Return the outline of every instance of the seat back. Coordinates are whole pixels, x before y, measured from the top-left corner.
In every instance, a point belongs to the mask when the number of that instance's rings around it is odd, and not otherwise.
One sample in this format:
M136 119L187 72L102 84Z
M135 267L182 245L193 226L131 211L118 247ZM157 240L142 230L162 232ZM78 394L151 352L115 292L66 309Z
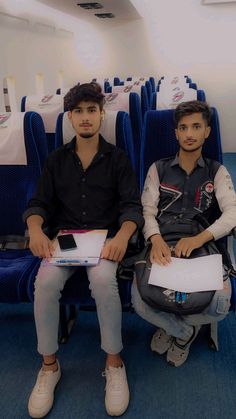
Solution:
M42 118L37 114L33 112L27 112L24 114L18 113L17 119L13 114L9 119L8 123L14 117L14 128L12 132L12 137L10 136L11 128L9 126L8 138L5 144L5 152L3 156L3 148L1 148L1 154L5 160L0 162L0 188L1 194L0 217L0 236L9 235L24 235L25 231L25 226L22 220L22 215L26 207L28 202L34 191L44 163L47 156L46 139ZM21 145L24 149L19 161L19 148L14 162L12 158L12 153L6 152L13 139L18 143L22 135L22 140ZM19 130L16 129L16 119L19 125ZM3 145L3 140L0 144Z
M140 167L140 184L142 188L149 168L154 161L173 155L178 151L178 143L175 136L174 115L174 109L169 109L167 110L152 110L147 112L145 116L142 140L141 144ZM203 155L218 161L222 162L222 154L220 130L218 114L216 109L212 107L212 113L211 132L203 147Z
M133 168L135 168L135 156L133 140L131 124L130 118L127 112L120 111L105 111L105 118L102 123L100 131L102 136L109 142L125 150L132 164ZM56 146L58 147L72 140L72 139L76 134L72 126L68 117L68 111L59 115L57 122L56 131Z
M33 111L39 113L43 120L45 128L46 136L47 136L48 152L50 152L55 149L55 137L56 123L58 115L64 110L64 95L62 94L58 95L57 93L56 95L50 94L51 95L37 96L39 95L27 96L23 97L21 103L21 112L29 111Z
M139 95L135 91L130 93L113 93L105 95L105 103L104 108L106 111L111 110L120 110L128 112L130 117L132 130L134 148L135 162L135 169L138 181L139 183L139 179L140 163L139 164L140 156L140 150L142 127L142 116L141 103Z

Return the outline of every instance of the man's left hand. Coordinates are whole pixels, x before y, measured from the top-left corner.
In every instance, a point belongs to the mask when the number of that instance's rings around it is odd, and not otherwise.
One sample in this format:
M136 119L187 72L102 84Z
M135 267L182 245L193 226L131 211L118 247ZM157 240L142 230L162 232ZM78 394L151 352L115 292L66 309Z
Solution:
M117 262L120 262L123 258L127 249L128 243L128 241L121 236L117 234L115 237L108 241L107 242L104 247L101 256L102 258L110 260Z
M177 257L181 257L181 256L185 257L189 257L194 249L200 248L203 244L201 238L198 237L200 236L192 236L194 237L189 237L180 239L177 243L175 247L175 254Z

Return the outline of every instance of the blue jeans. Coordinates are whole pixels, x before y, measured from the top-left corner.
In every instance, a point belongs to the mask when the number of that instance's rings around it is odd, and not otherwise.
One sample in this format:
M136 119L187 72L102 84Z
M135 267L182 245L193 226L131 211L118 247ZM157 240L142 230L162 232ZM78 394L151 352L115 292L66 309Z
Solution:
M165 312L153 308L148 305L142 300L138 290L136 280L133 281L132 290L132 302L136 312L144 319L156 326L165 330L167 334L179 338L186 340L190 338L193 332L193 326L207 324L214 322L217 322L225 318L230 308L231 286L229 279L224 282L224 290L217 290L209 306L199 314L185 315L183 316Z
M34 310L36 327L38 342L38 350L41 355L49 355L53 354L57 351L58 347L59 307L59 301L61 294L66 282L78 267L65 267L51 266L42 262L35 281L35 295ZM101 347L106 353L113 354L117 354L122 350L121 325L122 310L121 305L116 277L117 263L107 260L101 259L99 265L92 267L87 267L87 273L92 296L95 300L97 309L97 314L100 327L101 339Z

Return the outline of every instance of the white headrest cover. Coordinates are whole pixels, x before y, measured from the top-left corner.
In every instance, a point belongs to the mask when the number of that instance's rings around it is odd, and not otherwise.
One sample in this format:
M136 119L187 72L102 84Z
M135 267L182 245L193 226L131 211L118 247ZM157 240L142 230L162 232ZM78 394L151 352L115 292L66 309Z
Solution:
M76 134L76 133L68 117L68 112L66 112L63 114L62 123L62 128L63 144L65 144L71 141L72 139Z
M120 110L129 113L129 95L128 95L125 93L107 93L109 94L105 94L105 103L104 108L106 111L110 110L115 111Z
M114 145L116 145L116 123L117 115L118 111L113 111L107 110L105 113L105 117L103 121L102 122L100 130L101 135L103 136L106 141Z
M43 120L45 128L45 133L55 133L57 117L64 110L64 106L63 95L51 95L39 96L36 95L32 96L27 96L26 98L25 111L34 111L40 114Z
M118 111L106 111L104 120L102 122L100 130L101 135L106 139L106 141L112 144L116 145L116 120ZM68 112L65 112L63 116L62 122L62 126L63 144L65 144L71 141L72 139L76 134L76 133L68 117Z
M24 136L24 119L25 113L1 113L0 116L0 165L27 165L27 161L25 145Z
M187 101L196 100L197 98L197 91L194 89L188 87L185 89L178 87L176 87L170 91L164 89L163 91L157 92L156 105L156 109L175 109L179 103L181 103Z

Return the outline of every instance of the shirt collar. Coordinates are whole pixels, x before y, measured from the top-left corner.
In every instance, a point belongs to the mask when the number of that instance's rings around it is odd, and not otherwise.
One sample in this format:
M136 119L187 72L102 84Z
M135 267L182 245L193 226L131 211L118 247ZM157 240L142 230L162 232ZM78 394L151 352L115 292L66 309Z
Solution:
M98 152L99 154L103 154L110 153L113 147L112 145L105 140L101 134L99 134L99 145ZM73 151L75 151L76 145L76 137L74 137L70 142L65 145L65 147Z
M205 167L205 162L202 156L202 154L198 160L197 159L196 165L200 166L201 167ZM178 153L177 153L173 160L171 164L171 166L179 165L179 157Z

